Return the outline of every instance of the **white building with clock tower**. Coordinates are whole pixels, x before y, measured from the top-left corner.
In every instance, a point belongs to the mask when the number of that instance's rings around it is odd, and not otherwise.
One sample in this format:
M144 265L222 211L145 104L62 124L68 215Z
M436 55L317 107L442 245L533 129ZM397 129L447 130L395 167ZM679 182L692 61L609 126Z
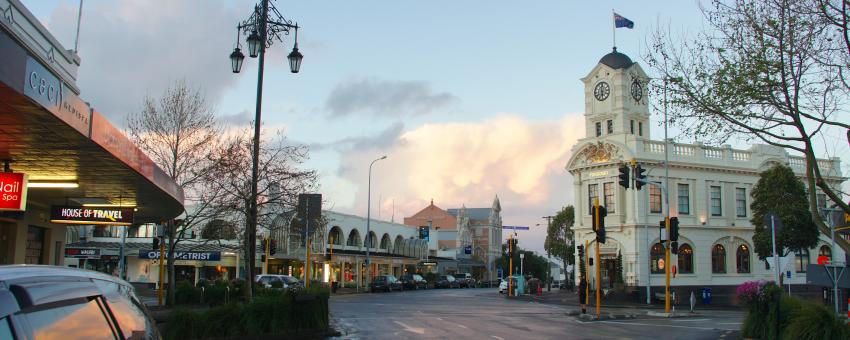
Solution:
M660 188L646 185L642 190L625 189L618 185L618 167L634 159L646 170L650 181L664 181L664 141L650 139L650 116L646 87L649 78L640 66L615 48L613 52L606 54L582 81L585 88L585 113L586 135L574 145L566 169L572 174L576 213L576 244L594 243L595 235L591 229L590 208L595 197L609 210L606 219L607 242L600 247L601 280L603 288L615 287L616 278L615 267L618 254L623 258L622 278L625 286L644 300L648 283L656 294L664 290L663 252L659 244L659 221L663 220L666 209ZM669 142L669 184L671 216L678 216L680 224L679 255L671 255L670 264L676 267L678 273L670 285L684 296L703 287L714 287L715 300L732 299L734 287L745 281L757 279L772 280L773 274L753 251L750 203L750 192L760 173L776 163L789 165L800 177L804 175L805 158L789 154L782 148L756 144L747 149L733 149L729 144L717 147L700 144L685 144ZM823 236L817 247L795 255L791 270L792 289L821 293L819 289L806 286L806 264L815 263L818 255L835 256L843 262L845 255L841 248L831 249L829 239ZM840 158L818 160L831 185L838 186L845 180L840 173ZM595 267L589 267L588 277L594 282ZM826 206L826 197L820 195L818 205ZM595 254L595 245L591 245L588 254Z

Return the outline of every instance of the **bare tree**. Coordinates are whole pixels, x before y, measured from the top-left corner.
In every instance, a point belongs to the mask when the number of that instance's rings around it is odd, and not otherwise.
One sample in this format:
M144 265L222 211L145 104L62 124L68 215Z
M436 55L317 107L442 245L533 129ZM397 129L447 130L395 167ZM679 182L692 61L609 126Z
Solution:
M275 217L288 207L292 208L297 205L298 194L315 191L317 187L317 173L313 170L303 170L299 168L308 157L307 146L286 144L283 135L278 133L275 139L263 141L260 146L259 158L257 196L258 213L257 220L258 230L265 229L270 231ZM209 155L209 167L204 171L205 179L215 190L223 193L216 198L214 204L227 213L228 219L236 225L246 226L239 234L245 252L251 251L249 239L258 235L247 235L247 225L250 216L252 155L253 145L253 129L246 127L234 132ZM250 256L245 256L247 272L251 275L255 264L249 260ZM249 283L246 292L248 300L253 295L252 288ZM249 282L254 278L248 277Z
M835 179L830 183L823 174L816 153L825 151L817 148L813 140L824 137L826 131L850 131L850 122L839 117L847 117L848 88L843 81L841 69L827 64L838 61L834 26L811 9L819 0L739 0L729 1L713 0L708 7L702 8L707 28L692 38L675 39L669 31L658 29L651 39L651 50L646 57L648 64L666 81L655 85L657 91L666 90L670 99L670 120L688 134L712 141L724 141L731 137L754 140L798 152L806 158L805 169L810 210L813 220L822 233L830 234L817 206L818 188L847 213L850 209L842 200ZM850 251L850 244L841 238L838 243L846 251Z
M170 222L167 231L167 256L168 292L167 304L172 305L174 301L175 284L174 255L178 243L192 235L192 230L197 230L204 224L220 215L220 209L212 204L221 193L204 181L204 169L208 167L209 158L208 154L217 141L220 131L216 121L215 110L209 103L199 89L190 88L184 79L174 83L162 93L159 98L145 97L141 112L129 116L127 120L127 132L132 140L183 189L185 197L184 205L188 208L181 217L180 223Z

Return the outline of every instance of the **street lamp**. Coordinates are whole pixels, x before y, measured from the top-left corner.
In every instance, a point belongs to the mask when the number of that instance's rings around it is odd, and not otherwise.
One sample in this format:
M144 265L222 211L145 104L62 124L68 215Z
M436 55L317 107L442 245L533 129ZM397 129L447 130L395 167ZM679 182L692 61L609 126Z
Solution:
M372 246L371 242L370 223L371 199L371 172L373 164L376 162L388 158L385 154L384 156L374 160L370 163L368 175L367 204L367 221L366 240L365 244L366 248L365 260L367 269L367 275L366 280L367 288L370 284L371 274L371 264L369 258L369 250L370 246Z
M262 0L260 5L256 5L250 17L237 25L237 37L236 46L230 56L232 73L239 73L244 59L239 43L239 34L249 34L247 40L249 56L253 58L259 57L259 61L254 129L252 161L251 196L249 204L249 214L246 229L246 246L248 254L248 280L253 280L255 270L256 248L256 235L258 208L257 204L259 156L259 141L261 121L264 65L264 59L266 48L270 47L275 40L282 42L282 35L289 35L290 31L294 30L295 36L295 47L288 57L292 73L298 73L303 55L297 50L297 34L299 26L284 18L275 6L272 0ZM253 294L253 288L250 284L246 286L249 299ZM270 13L275 17L269 18Z

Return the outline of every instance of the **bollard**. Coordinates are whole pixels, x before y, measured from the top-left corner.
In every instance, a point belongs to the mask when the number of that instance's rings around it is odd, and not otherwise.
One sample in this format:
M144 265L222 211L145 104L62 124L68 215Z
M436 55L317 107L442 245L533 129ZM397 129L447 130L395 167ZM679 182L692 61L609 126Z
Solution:
M690 312L694 313L694 309L696 301L695 295L693 291L691 291L690 298Z

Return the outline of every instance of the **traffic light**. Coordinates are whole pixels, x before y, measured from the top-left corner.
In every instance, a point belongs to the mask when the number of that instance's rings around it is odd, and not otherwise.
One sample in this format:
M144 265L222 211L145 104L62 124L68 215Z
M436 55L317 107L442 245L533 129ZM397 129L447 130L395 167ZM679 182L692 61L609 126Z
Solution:
M261 262L266 262L266 256L265 254L261 254Z
M641 190L642 186L646 185L645 184L644 182L641 182L646 180L646 175L644 174L646 170L642 168L640 164L638 164L635 169L635 189L637 190Z
M594 265L594 261L592 257L588 259L588 264L589 266L593 266Z
M679 237L679 222L677 217L671 217L670 220L670 240L673 241L677 241Z
M277 241L275 239L271 239L269 242L269 247L270 247L269 251L270 255L272 255L276 254Z
M152 245L152 249L157 250L159 250L160 246L160 241L159 237L153 237Z
M585 255L584 252L584 245L578 245L577 247L578 255L580 260L583 261Z
M673 241L672 243L671 241L670 252L673 254L678 254L678 243L677 241Z
M261 250L264 254L266 250L266 241L265 239L261 239Z
M622 164L619 168L619 185L627 189L630 187L630 173L629 175L630 170L628 166Z
M607 215L607 209L603 206L598 206L598 214L595 206L592 212L592 225L593 229L597 236L597 242L604 244L605 242L605 218ZM597 214L599 215L597 218Z

